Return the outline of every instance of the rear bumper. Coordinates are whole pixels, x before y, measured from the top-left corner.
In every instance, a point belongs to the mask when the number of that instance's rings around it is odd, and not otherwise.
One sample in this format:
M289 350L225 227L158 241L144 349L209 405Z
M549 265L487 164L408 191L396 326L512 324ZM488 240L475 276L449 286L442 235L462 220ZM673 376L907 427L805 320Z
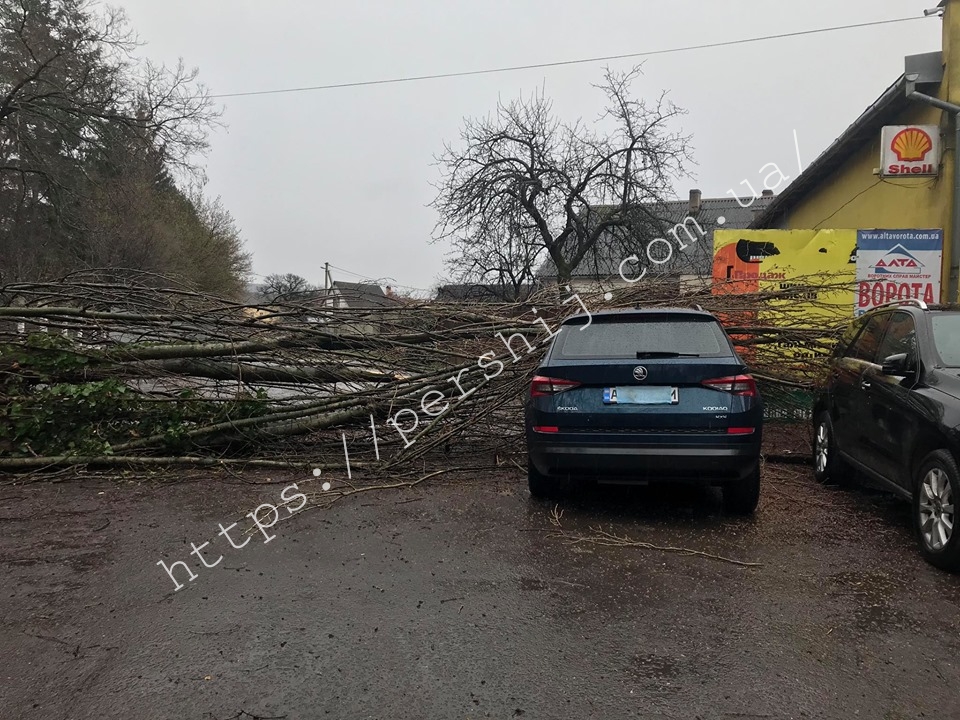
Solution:
M718 443L700 444L655 445L588 443L562 443L528 440L529 458L539 473L550 476L582 476L608 479L615 482L646 482L652 480L675 480L713 484L746 477L755 467L760 455L760 435L747 442L724 445Z

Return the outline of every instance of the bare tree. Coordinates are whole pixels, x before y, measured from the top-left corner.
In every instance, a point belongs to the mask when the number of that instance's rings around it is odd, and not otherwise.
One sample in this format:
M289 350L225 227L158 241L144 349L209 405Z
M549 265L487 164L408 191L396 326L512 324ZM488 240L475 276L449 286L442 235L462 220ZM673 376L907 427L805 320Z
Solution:
M133 53L138 44L120 9L100 8L87 0L0 0L0 173L36 174L53 181L55 176L45 162L58 154L49 152L51 144L70 151L78 162L114 144L120 136L143 141L162 152L165 162L179 168L192 169L191 159L207 147L207 131L220 117L205 87L197 83L197 70L187 70L181 62L173 69L136 58Z
M452 248L445 261L455 281L462 284L477 284L489 287L493 296L501 300L510 302L520 300L529 294L536 281L536 271L545 249L539 241L539 233L522 209L516 206L510 214L490 218L490 225L479 228L473 237L458 236L452 237Z
M303 299L304 295L315 292L318 288L303 277L292 273L272 274L267 276L260 290L260 294L263 299L269 302L287 301L299 299Z
M452 241L455 249L465 250L466 267L486 276L529 274L523 263L535 261L544 250L556 265L558 278L563 284L603 237L622 229L627 233L646 220L644 208L660 203L670 194L673 179L683 174L688 155L687 138L671 128L671 121L684 113L662 94L653 102L632 97L629 87L640 73L639 67L624 73L607 70L600 88L606 98L606 107L595 123L563 123L554 116L552 104L543 94L499 104L493 116L465 121L459 147L448 143L437 160L442 176L433 206L440 216L434 239ZM464 261L452 256L447 263L453 265Z

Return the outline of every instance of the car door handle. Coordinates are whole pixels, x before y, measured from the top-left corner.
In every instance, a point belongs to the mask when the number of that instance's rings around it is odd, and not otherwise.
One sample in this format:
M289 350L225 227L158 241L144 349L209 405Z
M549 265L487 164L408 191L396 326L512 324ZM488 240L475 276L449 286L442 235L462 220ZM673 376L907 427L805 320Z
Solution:
M869 380L863 379L865 380L861 380L860 385L861 389L867 389L871 387L873 383Z

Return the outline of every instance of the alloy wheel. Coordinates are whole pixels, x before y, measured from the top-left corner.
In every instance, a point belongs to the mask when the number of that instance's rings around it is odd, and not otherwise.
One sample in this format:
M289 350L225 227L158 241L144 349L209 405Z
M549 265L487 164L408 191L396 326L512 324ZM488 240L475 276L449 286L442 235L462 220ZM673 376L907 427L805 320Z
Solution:
M825 473L828 465L829 457L829 432L825 423L819 423L817 430L815 445L815 458L817 471L821 474Z
M942 551L951 539L954 526L955 514L953 498L953 490L947 473L940 468L934 467L929 470L921 483L919 500L920 530L924 542L931 551Z

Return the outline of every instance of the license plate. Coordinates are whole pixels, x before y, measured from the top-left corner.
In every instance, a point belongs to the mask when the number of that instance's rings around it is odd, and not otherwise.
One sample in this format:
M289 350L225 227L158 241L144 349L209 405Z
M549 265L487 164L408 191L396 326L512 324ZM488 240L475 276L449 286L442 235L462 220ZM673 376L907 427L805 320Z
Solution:
M607 404L632 405L658 405L677 404L679 400L679 392L677 387L647 387L622 386L604 389L603 402Z

